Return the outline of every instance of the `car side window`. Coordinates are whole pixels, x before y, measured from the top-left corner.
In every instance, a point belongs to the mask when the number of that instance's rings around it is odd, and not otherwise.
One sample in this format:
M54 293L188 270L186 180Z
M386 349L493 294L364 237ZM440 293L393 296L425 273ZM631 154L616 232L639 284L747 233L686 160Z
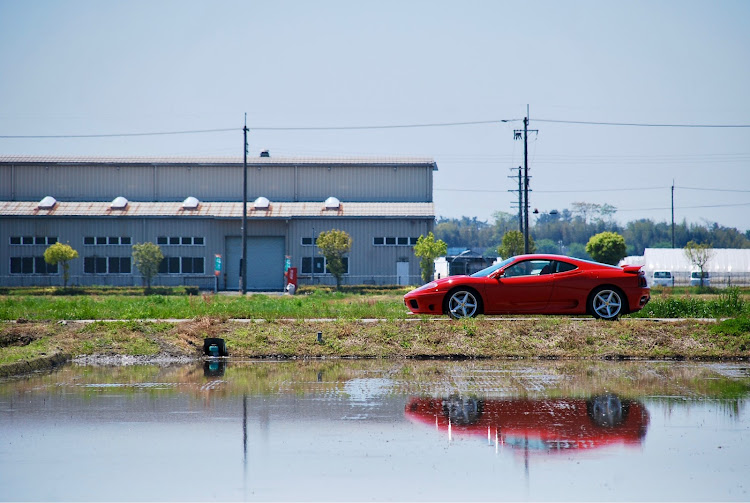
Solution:
M558 273L566 272L571 271L577 269L577 266L574 265L566 262L558 261L556 263L556 268L555 272Z
M516 263L506 269L505 270L505 277L536 276L534 275L551 274L551 260L527 260Z

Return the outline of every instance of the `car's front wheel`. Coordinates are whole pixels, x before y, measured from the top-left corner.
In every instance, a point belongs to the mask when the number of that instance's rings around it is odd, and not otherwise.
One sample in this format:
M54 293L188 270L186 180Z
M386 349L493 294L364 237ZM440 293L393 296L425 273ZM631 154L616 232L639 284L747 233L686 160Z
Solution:
M614 320L626 312L625 301L621 292L615 288L609 287L601 287L592 292L589 308L591 313L596 318L608 320Z
M480 302L477 295L472 291L465 289L458 289L450 294L447 304L447 312L451 318L457 319L473 317L479 314L480 306Z

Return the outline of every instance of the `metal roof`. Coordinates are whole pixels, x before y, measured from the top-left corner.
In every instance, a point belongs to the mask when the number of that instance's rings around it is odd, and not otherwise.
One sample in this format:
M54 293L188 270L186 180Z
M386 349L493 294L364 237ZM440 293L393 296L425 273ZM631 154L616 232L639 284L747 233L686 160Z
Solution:
M40 209L38 201L0 201L0 217L16 216L23 217L45 216L66 217L165 217L242 218L242 202L209 202L201 201L196 209L185 209L182 202L138 202L130 201L124 209L113 209L110 202L59 202L51 209ZM252 201L247 202L247 218L280 219L306 217L329 218L333 217L346 218L383 218L434 218L434 203L399 202L395 203L373 202L344 202L336 209L326 209L323 202L270 202L268 209L254 209Z
M153 166L164 165L243 166L243 157L109 157L75 156L24 156L0 155L0 164L31 165L45 164L52 165L134 165L146 165ZM391 166L430 165L434 170L438 170L434 159L426 157L277 157L254 157L248 159L248 166L256 167L266 165L307 166L339 166L352 165L375 166Z

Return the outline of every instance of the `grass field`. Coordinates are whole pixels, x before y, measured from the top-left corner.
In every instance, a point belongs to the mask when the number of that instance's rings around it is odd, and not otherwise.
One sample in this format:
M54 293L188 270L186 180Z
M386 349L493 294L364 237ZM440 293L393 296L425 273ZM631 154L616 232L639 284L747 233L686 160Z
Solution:
M130 289L123 295L116 289L101 290L89 289L61 296L55 292L44 294L16 291L0 296L0 320L29 320L34 321L85 320L190 319L203 317L271 320L284 319L334 318L347 320L376 318L381 319L402 319L410 317L403 303L403 295L409 289L353 288L339 292L324 288L302 289L298 295L216 295L209 293L190 295L168 290L156 295L144 295ZM750 304L747 290L731 288L701 292L696 289L676 293L668 289L652 291L652 301L641 311L628 316L655 318L715 318L750 316Z
M558 316L529 318L507 317L495 320L484 317L456 321L443 317L436 320L408 315L402 299L405 290L374 289L340 292L317 289L304 291L297 295L184 295L169 291L147 296L142 292L92 291L43 294L17 291L0 296L0 376L26 372L79 355L124 355L145 358L159 356L200 357L204 337L224 337L232 356L252 358L332 358L339 357L372 358L750 358L750 303L746 302L748 292L737 289L706 292L654 291L647 309L616 322ZM677 322L654 322L638 318L687 318ZM118 320L75 323L69 320ZM322 333L322 342L317 341L316 333ZM145 321L175 319L188 321Z

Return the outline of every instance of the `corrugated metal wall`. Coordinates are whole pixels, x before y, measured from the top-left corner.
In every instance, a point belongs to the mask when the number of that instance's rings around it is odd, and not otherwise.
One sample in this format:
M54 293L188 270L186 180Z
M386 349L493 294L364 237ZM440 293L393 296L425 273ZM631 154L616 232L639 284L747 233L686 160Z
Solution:
M3 164L0 173L3 200L38 201L49 194L61 201L110 201L116 197L123 196L132 201L181 201L191 195L202 201L241 201L242 195L243 168L232 165L194 165L184 164L145 166L141 165L61 164L33 165L14 165ZM331 195L343 201L380 202L432 202L432 165L404 166L372 166L357 164L347 166L330 166L304 165L296 166L270 165L248 168L248 201L263 195L273 201L323 201Z
M418 237L434 229L432 221L416 219L349 219L345 220L325 219L292 220L288 239L289 245L287 255L291 255L292 265L299 268L301 283L309 283L313 278L308 274L302 274L301 263L302 257L320 256L316 247L302 245L302 238L316 238L321 232L336 229L346 231L353 239L352 249L349 255L349 271L344 280L344 284L397 284L397 262L404 261L409 262L410 284L421 284L418 258L414 256L412 245L385 246L373 244L373 238L389 236L398 237ZM316 283L336 284L334 278L327 274L322 277L315 278Z
M215 254L227 257L226 238L241 237L241 222L237 219L100 217L72 218L38 217L0 218L0 283L10 285L61 284L60 275L10 274L10 257L42 256L47 246L42 244L22 245L10 244L10 237L54 237L73 246L81 256L70 264L71 284L139 285L142 277L133 266L132 274L90 274L84 272L84 257L127 257L132 255L132 244L157 241L159 237L202 239L201 245L160 244L165 257L203 258L204 273L159 274L154 285L195 285L205 288L214 288L213 266ZM241 165L173 163L169 164L43 163L30 165L0 164L0 197L4 200L39 201L48 194L61 201L110 201L119 195L134 201L181 201L190 195L205 201L240 201L243 171ZM322 165L313 163L248 165L248 201L264 196L273 201L321 202L333 195L343 202L432 202L432 163L393 165L360 163ZM410 245L375 246L373 237L417 237L433 229L434 218L413 219L385 217L375 218L293 218L286 220L252 220L248 226L248 236L284 237L284 255L291 256L291 264L301 270L302 257L313 255L314 247L301 245L302 238L315 238L322 231L337 228L351 234L354 243L349 258L350 267L344 283L396 284L397 280L397 262L408 262L410 283L419 283L419 265ZM129 245L84 245L84 237L120 238L130 237ZM220 289L237 282L228 277L225 269L220 277ZM329 274L316 277L316 283L335 283ZM300 274L301 284L311 281L309 275Z
M10 237L53 237L77 250L80 257L70 263L70 284L141 285L141 276L133 266L132 274L84 274L84 257L131 257L133 244L145 242L157 242L159 237L180 238L180 244L159 244L165 257L204 257L204 270L202 274L158 274L153 285L194 285L208 289L214 286L213 272L214 258L217 253L226 259L229 254L225 247L227 237L241 238L241 222L237 220L189 218L120 218L0 218L0 284L8 286L61 284L60 275L10 274L10 257L42 256L47 245L10 245ZM302 271L302 257L319 256L315 247L302 245L302 238L316 238L321 232L337 228L346 232L353 238L353 246L349 256L349 271L344 280L344 284L397 284L397 262L409 262L410 284L420 284L419 264L410 245L378 246L373 244L373 237L417 237L432 230L432 219L306 219L251 221L248 225L248 236L277 237L284 238L284 255L291 256L291 265ZM130 244L84 244L85 237L108 238L130 237ZM220 289L237 284L236 278L228 278L226 268L220 277ZM181 240L185 238L199 237L204 241L199 245L183 245ZM316 278L316 283L335 284L334 277L327 274ZM300 274L300 282L305 285L312 279L310 275Z
M14 171L12 165L0 165L0 199L7 201L13 200L13 189L14 185L12 176Z

